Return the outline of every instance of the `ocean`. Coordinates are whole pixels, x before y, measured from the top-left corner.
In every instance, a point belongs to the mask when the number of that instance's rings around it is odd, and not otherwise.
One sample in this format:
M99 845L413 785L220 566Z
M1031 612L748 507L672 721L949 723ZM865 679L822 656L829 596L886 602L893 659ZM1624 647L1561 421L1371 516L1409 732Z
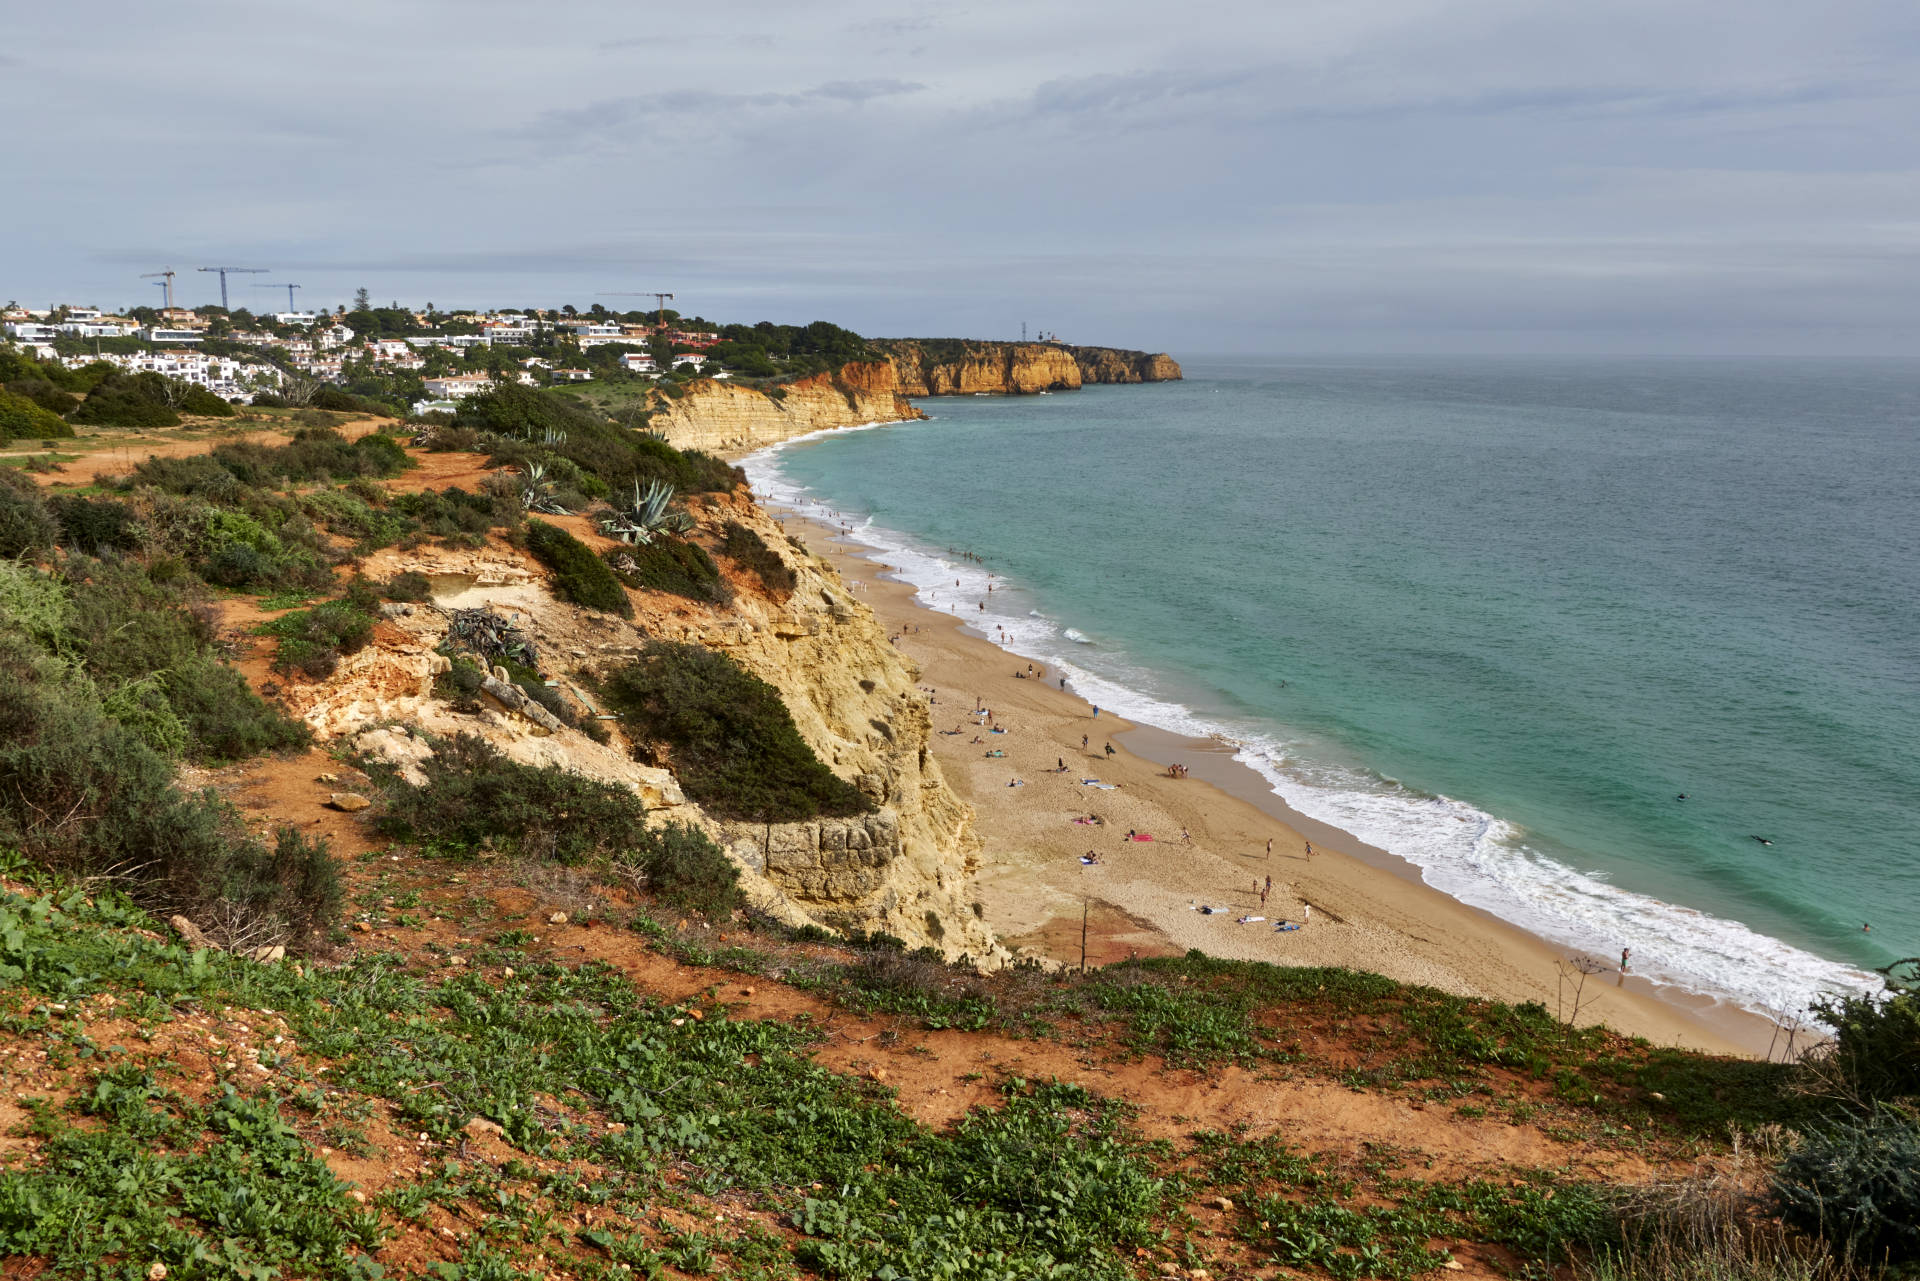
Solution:
M1920 363L1412 357L1405 359L1192 359L1186 381L1030 397L928 399L929 421L821 434L756 454L746 466L762 496L849 525L936 608L957 608L984 635L1066 672L1076 692L1127 717L1187 734L1224 736L1288 804L1403 858L1432 886L1569 948L1610 957L1629 946L1641 976L1768 1013L1797 1013L1823 994L1875 986L1869 970L1920 950Z

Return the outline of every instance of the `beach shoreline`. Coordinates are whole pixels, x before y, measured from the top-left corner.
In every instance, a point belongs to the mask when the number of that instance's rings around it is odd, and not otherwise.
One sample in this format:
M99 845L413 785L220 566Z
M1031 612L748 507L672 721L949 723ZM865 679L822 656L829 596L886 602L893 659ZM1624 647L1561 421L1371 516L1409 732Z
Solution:
M966 627L964 618L921 604L912 585L889 577L879 553L830 527L775 505L777 516L838 570L918 665L933 702L934 752L953 788L974 807L981 842L979 896L986 919L1005 943L1077 964L1084 912L1090 964L1196 948L1221 957L1351 967L1459 993L1566 1007L1582 977L1568 965L1572 952L1425 885L1416 866L1290 809L1229 745L1134 724L1092 708L1054 678L1024 679L1027 661ZM1605 971L1585 977L1579 1022L1603 1022L1621 1032L1713 1052L1762 1056L1776 1032L1770 1022L1734 1005L1637 978L1607 959ZM983 701L1006 734L992 735L968 713ZM1311 904L1312 916L1301 930L1275 931L1277 920L1299 923ZM1178 760L1189 775L1174 779L1165 767ZM1270 876L1274 887L1263 906L1259 890ZM1153 834L1150 841L1127 841L1128 831Z

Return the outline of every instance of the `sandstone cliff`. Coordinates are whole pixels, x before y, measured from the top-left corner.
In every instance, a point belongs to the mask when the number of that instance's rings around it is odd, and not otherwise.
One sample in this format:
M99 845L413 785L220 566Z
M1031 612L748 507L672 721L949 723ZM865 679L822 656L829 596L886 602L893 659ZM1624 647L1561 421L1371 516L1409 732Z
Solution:
M675 446L731 455L752 451L808 432L873 422L903 421L925 417L902 397L890 362L850 363L833 374L819 374L768 392L726 381L707 379L695 381L678 399L656 396L649 424Z
M1181 367L1167 355L1093 347L1072 347L1051 343L1013 343L964 340L879 340L874 344L889 355L899 393L909 396L984 394L1035 394L1040 392L1075 390L1088 383L1134 383L1182 379Z
M703 604L656 592L631 592L636 617L630 622L561 602L549 594L541 567L498 539L470 552L431 546L383 550L366 559L362 571L382 579L403 571L429 575L437 585L433 602L392 608L369 644L323 681L286 680L281 699L324 740L341 742L413 772L436 736L476 732L508 755L531 764L554 764L633 789L659 818L697 822L713 834L743 869L751 902L790 923L893 933L909 943L983 961L1006 958L975 908L969 884L978 847L970 809L951 791L929 749L932 724L914 667L893 647L873 614L825 563L815 560L744 494L695 498L688 507L699 523L692 539L716 551L728 519L752 527L796 572L796 590L777 596L717 555L734 594L726 604ZM800 732L823 761L876 802L876 812L856 818L770 825L715 821L687 800L669 770L636 764L618 737L605 746L530 709L489 698L478 713L457 711L435 695L434 677L447 663L435 650L447 640L451 611L478 605L510 617L532 637L544 666L588 713L590 675L633 654L648 637L693 641L728 654L780 691ZM595 546L607 545L584 517L547 517Z

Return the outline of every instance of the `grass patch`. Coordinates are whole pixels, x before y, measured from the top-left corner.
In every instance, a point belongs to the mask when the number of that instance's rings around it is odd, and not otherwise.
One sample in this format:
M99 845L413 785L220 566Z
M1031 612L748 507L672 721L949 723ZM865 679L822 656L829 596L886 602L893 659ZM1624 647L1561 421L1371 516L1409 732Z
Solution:
M736 521L728 521L725 526L722 552L742 568L756 575L768 593L783 599L795 589L797 579L794 571L755 531Z

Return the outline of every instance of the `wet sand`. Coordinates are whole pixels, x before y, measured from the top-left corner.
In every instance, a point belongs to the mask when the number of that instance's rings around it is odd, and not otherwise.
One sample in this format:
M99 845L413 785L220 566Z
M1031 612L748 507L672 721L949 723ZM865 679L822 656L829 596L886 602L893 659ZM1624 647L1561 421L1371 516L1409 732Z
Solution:
M982 849L977 891L988 921L1004 941L1063 961L1078 962L1083 911L1087 912L1090 962L1198 948L1220 957L1353 967L1458 993L1567 1008L1580 975L1571 971L1569 952L1424 885L1412 865L1289 809L1226 745L1137 726L1089 706L1050 675L1024 678L1028 662L963 628L964 617L916 604L911 586L888 579L868 548L840 542L831 528L785 514L786 526L834 564L920 667L936 732L932 747L949 781L974 807ZM1607 968L1584 979L1580 1023L1600 1022L1653 1041L1727 1053L1764 1054L1772 1025L1743 1011L1619 973L1614 959L1597 957ZM992 711L996 735L972 711L981 704ZM1187 778L1168 777L1167 763L1187 764ZM1281 920L1305 924L1298 931L1275 931ZM1268 919L1239 925L1242 915Z

